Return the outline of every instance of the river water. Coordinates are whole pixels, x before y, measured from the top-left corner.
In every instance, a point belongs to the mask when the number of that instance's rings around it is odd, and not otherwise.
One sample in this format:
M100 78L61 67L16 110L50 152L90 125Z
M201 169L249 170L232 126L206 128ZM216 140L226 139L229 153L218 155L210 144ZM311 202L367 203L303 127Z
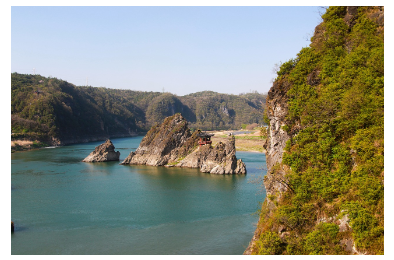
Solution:
M100 142L87 143L54 148L46 148L33 151L12 153L11 158L11 218L15 224L15 231L11 236L11 254L72 254L151 255L184 254L233 255L242 254L252 237L258 220L257 212L266 194L261 183L265 172L262 168L265 163L265 155L260 153L237 152L237 158L242 158L246 165L248 174L243 176L229 175L215 175L201 172L197 169L142 166L122 166L117 162L95 163L85 163L81 162ZM117 151L121 151L120 160L126 158L130 151L134 151L138 146L142 137L112 139Z

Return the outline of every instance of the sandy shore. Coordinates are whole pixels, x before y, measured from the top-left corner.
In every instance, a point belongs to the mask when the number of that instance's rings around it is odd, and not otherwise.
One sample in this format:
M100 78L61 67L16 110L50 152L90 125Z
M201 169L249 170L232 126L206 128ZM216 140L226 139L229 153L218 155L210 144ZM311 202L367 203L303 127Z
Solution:
M15 140L13 141L11 141L11 147L20 146L29 146L33 144L33 141L16 140Z
M20 140L11 140L11 152L21 151L25 151L39 148L47 145L39 141Z

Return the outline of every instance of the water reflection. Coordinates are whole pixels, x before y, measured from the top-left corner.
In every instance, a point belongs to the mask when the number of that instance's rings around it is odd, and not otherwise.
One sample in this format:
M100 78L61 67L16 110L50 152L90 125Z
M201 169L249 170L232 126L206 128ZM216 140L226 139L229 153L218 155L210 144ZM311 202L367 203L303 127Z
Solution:
M129 167L129 172L134 174L136 173L140 175L142 180L147 181L146 186L159 186L170 187L174 189L186 189L195 186L200 188L198 189L206 189L215 190L217 189L224 190L222 189L233 190L236 186L237 181L245 180L246 175L222 175L206 173L202 173L199 169L196 168L166 167L144 166L132 165L128 165L123 167Z
M81 162L82 165L81 168L84 168L79 171L81 173L87 173L92 176L104 175L108 175L112 174L117 171L113 170L117 167L121 167L119 165L119 161L113 161L109 162L97 162L93 163Z

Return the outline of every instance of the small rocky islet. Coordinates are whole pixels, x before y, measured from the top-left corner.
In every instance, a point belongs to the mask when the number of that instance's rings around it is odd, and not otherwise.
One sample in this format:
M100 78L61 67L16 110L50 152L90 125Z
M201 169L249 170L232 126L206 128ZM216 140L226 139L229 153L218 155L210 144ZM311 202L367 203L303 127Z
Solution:
M112 142L108 139L106 142L96 147L94 151L89 154L83 161L84 162L98 162L115 161L119 161L120 152L119 151L115 152L115 148Z

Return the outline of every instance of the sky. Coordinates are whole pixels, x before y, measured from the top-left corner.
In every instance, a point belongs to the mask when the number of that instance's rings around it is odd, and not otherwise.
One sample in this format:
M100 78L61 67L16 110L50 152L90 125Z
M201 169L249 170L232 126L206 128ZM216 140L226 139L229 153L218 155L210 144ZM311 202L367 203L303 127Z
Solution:
M272 85L271 81L275 76L273 69L275 65L295 57L302 48L308 46L315 27L320 23L320 7L220 6L102 6L98 7L88 6L11 6L11 73L36 74L65 80L78 86L87 85L99 87L148 91L170 92L180 96L200 91L209 90L221 93L236 94L254 91L266 93Z

